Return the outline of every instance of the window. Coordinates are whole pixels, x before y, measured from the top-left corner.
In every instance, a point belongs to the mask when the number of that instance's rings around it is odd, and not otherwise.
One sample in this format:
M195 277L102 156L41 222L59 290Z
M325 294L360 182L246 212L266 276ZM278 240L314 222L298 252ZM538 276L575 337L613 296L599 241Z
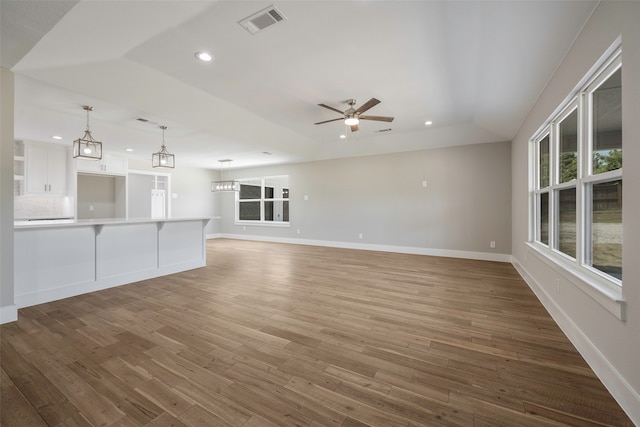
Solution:
M240 190L236 196L236 222L269 225L289 225L289 181L288 176L271 176L271 177L240 179Z
M542 251L568 268L578 270L595 283L622 286L622 154L621 71L622 61L620 47L607 62L576 91L575 95L546 123L532 140L533 146L531 164L534 174L531 195L533 205L532 216L533 243Z

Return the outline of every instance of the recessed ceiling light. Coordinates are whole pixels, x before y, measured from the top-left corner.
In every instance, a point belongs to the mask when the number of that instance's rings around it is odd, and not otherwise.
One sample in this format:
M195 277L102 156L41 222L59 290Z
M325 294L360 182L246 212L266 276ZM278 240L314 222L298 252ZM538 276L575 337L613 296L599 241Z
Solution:
M206 52L197 52L195 55L197 59L202 60L200 61L208 62L212 60L213 60L213 56L210 54Z
M62 137L57 135L53 135L52 138L57 140L61 140L63 139Z
M127 148L126 151L129 152L133 152L134 150L130 148Z
M432 125L434 123L430 120L429 120L425 122L425 125L428 126Z
M345 134L341 134L339 137L341 138L339 139L345 139L346 137L346 135Z

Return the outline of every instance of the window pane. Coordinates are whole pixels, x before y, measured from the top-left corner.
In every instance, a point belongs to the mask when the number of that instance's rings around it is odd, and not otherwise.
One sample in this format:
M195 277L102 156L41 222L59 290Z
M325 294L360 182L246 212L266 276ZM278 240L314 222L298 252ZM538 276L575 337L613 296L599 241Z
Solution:
M274 197L274 188L272 187L265 187L265 199L273 199Z
M277 200L279 201L265 201L264 206L264 221L273 221L280 222L289 220L288 216L288 212L289 202L285 201Z
M251 202L239 202L239 220L260 220L260 201L253 201Z
M540 193L539 196L539 218L538 235L539 241L545 244L549 245L549 193Z
M261 199L261 185L250 185L241 183L240 188L239 199Z
M539 142L539 188L544 188L549 186L549 172L550 156L549 137L548 135Z
M273 221L274 219L274 202L272 201L265 201L264 206L264 220L267 221Z
M595 174L618 169L622 167L622 129L621 84L621 68L614 73L607 80L592 93L593 121L592 137L593 145L593 159L592 172Z
M576 188L572 188L570 189L560 190L558 195L559 211L559 227L558 250L574 258L576 257Z
M287 188L283 188L282 193L282 198L288 199L289 197L289 189Z
M622 179L617 181L595 184L592 188L592 219L591 242L591 258L593 267L612 276L622 280Z
M574 110L571 114L564 119L559 125L559 147L560 151L559 178L560 183L568 182L577 178L577 165L578 161L577 154L577 131L578 127L577 122L578 121L577 110Z

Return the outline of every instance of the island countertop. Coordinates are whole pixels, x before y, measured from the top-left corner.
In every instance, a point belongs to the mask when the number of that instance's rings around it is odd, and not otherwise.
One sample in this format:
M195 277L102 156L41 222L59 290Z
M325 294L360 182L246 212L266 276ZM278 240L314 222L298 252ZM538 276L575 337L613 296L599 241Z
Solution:
M81 219L77 220L71 219L61 219L21 220L14 221L14 229L31 228L66 227L84 226L91 225L106 225L148 223L168 222L179 221L208 221L212 218L206 217L187 217L185 218L178 217L174 218L114 218L92 219Z

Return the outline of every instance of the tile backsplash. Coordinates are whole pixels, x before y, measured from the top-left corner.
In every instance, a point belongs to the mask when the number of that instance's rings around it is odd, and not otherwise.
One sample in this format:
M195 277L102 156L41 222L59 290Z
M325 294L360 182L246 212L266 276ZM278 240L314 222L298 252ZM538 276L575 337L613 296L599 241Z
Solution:
M14 197L14 219L58 218L65 218L74 217L74 213L72 209L73 204L70 197L65 196L37 195L23 195Z

